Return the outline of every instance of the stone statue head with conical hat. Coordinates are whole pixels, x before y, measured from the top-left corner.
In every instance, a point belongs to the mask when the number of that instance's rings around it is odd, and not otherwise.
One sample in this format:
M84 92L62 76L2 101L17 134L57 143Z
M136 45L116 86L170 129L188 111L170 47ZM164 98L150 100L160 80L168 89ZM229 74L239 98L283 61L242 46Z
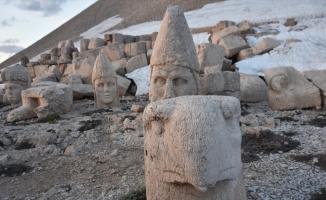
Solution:
M98 56L97 57L93 68L92 77L92 83L94 88L95 106L95 107L100 109L107 108L114 106L117 106L119 103L118 99L117 78L116 72L115 72L111 63L107 57L106 53L102 50Z
M192 36L185 18L183 11L177 6L169 6L166 12L163 20L156 40L151 59L151 75L149 95L151 102L162 99L166 99L178 96L189 95L194 95L198 94L199 80L199 65L196 51Z
M21 91L26 89L30 87L31 83L31 78L27 70L24 66L18 64L13 66L5 68L1 75L1 77L5 84L5 98L10 102L12 107L16 108L22 105L22 102Z

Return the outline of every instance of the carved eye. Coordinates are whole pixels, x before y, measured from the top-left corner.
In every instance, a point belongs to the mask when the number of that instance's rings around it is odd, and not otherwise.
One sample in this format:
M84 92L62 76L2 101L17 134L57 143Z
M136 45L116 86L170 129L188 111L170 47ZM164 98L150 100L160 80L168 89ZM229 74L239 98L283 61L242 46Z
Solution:
M161 87L165 85L166 83L166 79L165 79L161 77L159 77L155 78L155 81L154 81L157 86Z
M282 91L282 89L287 87L289 83L289 80L287 76L283 75L278 75L274 77L273 77L271 81L271 88L276 91Z
M186 80L182 78L177 78L173 79L173 85L177 86L187 84L187 80Z

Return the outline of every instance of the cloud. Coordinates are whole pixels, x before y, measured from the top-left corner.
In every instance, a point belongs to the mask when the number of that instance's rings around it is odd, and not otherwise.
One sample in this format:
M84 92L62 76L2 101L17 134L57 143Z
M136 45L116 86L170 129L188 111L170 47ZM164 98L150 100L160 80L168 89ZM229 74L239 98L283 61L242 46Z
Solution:
M10 45L4 44L6 45L0 45L0 52L5 53L16 53L24 49L24 47L16 45L8 44Z
M10 17L12 18L2 20L1 23L1 27L4 27L13 26L13 24L17 21L15 17Z
M3 53L9 54L16 53L24 49L25 48L19 45L16 44L20 41L19 40L15 38L11 38L6 40L0 41L0 52Z
M54 15L61 11L61 5L67 2L67 0L20 0L18 7L23 10L34 11L38 11L43 13L43 16L49 16Z

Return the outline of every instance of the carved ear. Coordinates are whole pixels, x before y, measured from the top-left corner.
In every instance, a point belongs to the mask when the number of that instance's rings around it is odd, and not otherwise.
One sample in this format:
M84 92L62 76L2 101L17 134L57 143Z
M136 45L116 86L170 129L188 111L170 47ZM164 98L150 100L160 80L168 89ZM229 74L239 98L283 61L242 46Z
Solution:
M289 84L289 77L287 75L283 74L277 74L279 75L275 75L270 81L270 85L269 83L271 89L275 91L279 91L278 92L282 91L282 89L287 87Z

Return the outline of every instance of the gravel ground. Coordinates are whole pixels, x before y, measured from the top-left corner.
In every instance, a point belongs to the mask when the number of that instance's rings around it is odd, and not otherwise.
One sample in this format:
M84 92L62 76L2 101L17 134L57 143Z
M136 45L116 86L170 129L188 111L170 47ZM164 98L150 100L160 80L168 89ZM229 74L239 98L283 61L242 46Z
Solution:
M0 199L120 199L125 195L135 190L141 193L145 185L144 178L142 113L131 112L130 108L135 104L145 106L149 103L147 97L126 97L120 100L121 110L96 110L92 99L74 101L73 110L56 118L42 121L35 119L20 122L16 124L0 124ZM267 102L242 104L242 116L240 120L243 133L243 155L247 150L254 159L246 159L243 165L243 171L248 199L311 199L311 195L326 187L326 130L325 126L326 112L315 110L273 111L269 109ZM11 109L8 105L0 109L0 121L4 121L5 117ZM292 156L308 155L308 162L297 162ZM247 135L254 138L250 151L245 146ZM258 139L264 137L264 133L274 134L275 137L270 137L264 142ZM292 151L288 148L293 141L298 141L300 145L292 146Z
M113 28L117 29L124 28L133 25L149 21L161 20L168 5L175 4L179 5L186 11L197 9L202 7L206 4L222 0L189 0L185 1L181 0L131 0L98 0L94 4L77 15L70 20L30 46L1 63L0 64L0 69L11 65L20 61L20 58L26 55L29 59L57 45L60 41L68 39L78 39L80 34L98 24L104 20L116 15L120 16L124 19L121 24L120 24ZM37 31L37 27L33 27L29 30L33 30Z

